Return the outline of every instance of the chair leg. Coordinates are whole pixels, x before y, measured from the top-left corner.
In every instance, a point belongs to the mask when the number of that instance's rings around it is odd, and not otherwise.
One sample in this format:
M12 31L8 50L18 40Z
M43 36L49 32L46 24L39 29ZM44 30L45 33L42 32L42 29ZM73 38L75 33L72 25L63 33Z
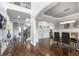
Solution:
M58 41L57 44L58 46Z
M60 41L60 56L62 56L62 43Z
M70 49L66 43L67 51L67 56L71 54L68 53L70 53Z

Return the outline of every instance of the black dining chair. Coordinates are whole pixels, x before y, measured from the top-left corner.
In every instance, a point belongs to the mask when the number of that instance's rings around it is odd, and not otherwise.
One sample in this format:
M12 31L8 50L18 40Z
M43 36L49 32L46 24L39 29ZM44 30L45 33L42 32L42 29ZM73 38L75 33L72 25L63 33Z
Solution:
M0 56L1 54L1 40L0 42Z
M71 42L70 44L71 41L69 32L62 32L62 46L63 50L67 56L68 54L69 51L70 53L70 48ZM64 48L63 46L64 44Z
M70 36L68 32L62 32L62 43L68 44L69 46L70 42Z
M77 38L71 38L71 42L73 43L73 49L75 52L76 48Z
M60 42L60 36L59 32L54 32L54 40L56 43L57 47L61 45L59 44Z

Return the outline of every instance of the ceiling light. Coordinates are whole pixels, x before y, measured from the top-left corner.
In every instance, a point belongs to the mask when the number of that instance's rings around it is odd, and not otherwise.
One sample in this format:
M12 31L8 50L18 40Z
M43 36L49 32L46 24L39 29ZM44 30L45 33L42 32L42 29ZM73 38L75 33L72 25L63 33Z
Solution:
M20 18L20 16L17 16L17 18Z
M53 29L53 27L50 27L50 29Z
M68 21L62 22L59 24L62 24L73 23L76 21L74 19L73 21Z
M26 21L30 21L30 19L28 18L26 19L24 20Z
M30 24L27 24L27 26L30 26Z
M22 28L25 30L26 30L27 27Z
M70 10L70 8L69 8L68 8L63 11L65 12Z

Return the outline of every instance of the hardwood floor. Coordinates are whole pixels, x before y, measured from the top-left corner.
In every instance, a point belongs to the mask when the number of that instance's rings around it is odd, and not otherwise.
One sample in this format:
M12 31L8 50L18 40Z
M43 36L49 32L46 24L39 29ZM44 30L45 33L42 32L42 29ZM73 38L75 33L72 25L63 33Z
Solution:
M70 48L70 49L66 47L61 48L63 47L59 48L61 47L55 47L48 45L50 44L48 39L46 42L46 39L44 39L40 41L39 42L37 45L38 48L36 49L39 53L40 50L40 55L38 52L38 55L44 56L42 55L47 56L49 55L50 56L79 56L79 52ZM54 44L53 44L54 46L56 45ZM45 41L44 42L44 40L45 40ZM48 42L47 43L47 41L48 41Z
M46 41L42 40L44 41L40 40L42 41L39 41L39 44L38 42L36 46L32 46L30 43L30 41L24 42L25 43L22 42L14 41L12 45L8 47L8 48L3 54L3 56L9 56L7 55L14 56L79 56L79 52L72 50L68 50L67 48L63 48L55 47L49 45L49 41L48 40Z
M14 41L11 47L9 46L7 50L3 53L3 56L11 55L12 56L31 56L33 54L31 52L30 41L28 42L26 42L26 44L22 42L16 41Z

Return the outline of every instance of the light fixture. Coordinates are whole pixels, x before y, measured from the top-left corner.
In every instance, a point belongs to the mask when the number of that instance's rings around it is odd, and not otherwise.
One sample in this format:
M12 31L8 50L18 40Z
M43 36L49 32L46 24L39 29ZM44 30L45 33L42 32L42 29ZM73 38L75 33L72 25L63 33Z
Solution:
M53 29L53 27L50 27L50 29Z
M22 28L25 30L26 30L27 27Z
M62 24L73 23L76 21L74 20L70 21L61 22L60 24Z
M54 29L54 24L53 23L49 23L50 29Z
M17 16L17 18L20 18L20 16Z
M24 20L26 21L30 21L30 19L28 18L26 19Z
M25 24L28 26L30 26L30 24Z

